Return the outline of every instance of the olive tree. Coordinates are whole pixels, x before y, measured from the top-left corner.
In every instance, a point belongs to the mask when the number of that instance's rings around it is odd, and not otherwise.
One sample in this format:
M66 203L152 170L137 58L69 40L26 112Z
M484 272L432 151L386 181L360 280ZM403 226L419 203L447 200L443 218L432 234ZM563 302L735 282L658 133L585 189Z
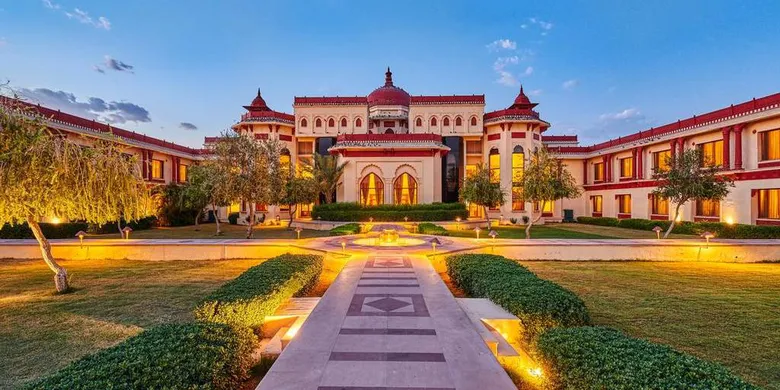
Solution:
M141 176L140 165L135 157L125 152L118 143L105 140L96 140L88 147L81 147L71 140L72 134L65 135L47 127L44 118L28 105L17 100L0 97L0 179L0 226L6 223L15 224L27 223L39 245L43 259L54 274L55 287L59 293L69 290L68 273L53 257L50 243L44 235L39 224L42 219L55 217L65 221L74 220L103 225L123 218L128 221L137 220L149 214L151 204L148 190Z
M560 199L577 197L582 192L573 177L557 158L543 148L533 154L523 172L522 181L522 192L524 201L539 203L539 215L534 218L532 209L532 215L525 229L526 240L531 238L530 232L533 225L541 219L545 206L549 203Z
M228 204L224 197L221 197L223 193L220 187L223 177L223 171L212 161L208 160L200 164L191 166L188 171L187 178L187 182L183 186L180 196L180 203L182 208L198 210L195 219L196 230L198 230L199 222L202 212L210 205L216 222L216 235L221 235L218 212L218 206L224 206Z
M663 237L666 238L670 235L678 219L681 207L689 201L703 200L707 199L715 201L719 201L726 197L734 185L730 177L718 174L723 168L714 165L709 161L705 161L700 151L696 149L689 149L672 158L668 157L666 161L668 168L664 169L655 168L653 176L657 183L657 188L651 193L675 204L675 211L671 222Z
M348 162L344 162L339 164L337 156L329 155L322 155L314 153L314 161L312 169L312 174L318 185L319 191L323 196L326 204L334 201L333 196L337 188L339 181L343 174Z
M483 207L487 222L489 228L491 225L488 209L499 207L505 204L506 190L502 189L500 183L492 181L490 171L487 166L479 165L476 170L465 178L459 195L462 202L473 203Z

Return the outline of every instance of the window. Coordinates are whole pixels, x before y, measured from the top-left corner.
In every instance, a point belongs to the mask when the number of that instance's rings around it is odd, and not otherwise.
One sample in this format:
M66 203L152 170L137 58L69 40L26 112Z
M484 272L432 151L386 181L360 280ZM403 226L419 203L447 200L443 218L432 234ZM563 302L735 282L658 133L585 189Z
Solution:
M186 182L187 180L188 166L180 163L179 168L179 173L178 178L179 182Z
M524 150L520 145L516 145L513 151L512 158L512 211L520 211L524 210L524 202L522 190L522 185L524 165Z
M758 206L759 218L768 219L780 219L780 189L763 189L758 191Z
M706 199L697 199L695 203L696 210L696 216L713 217L720 217L720 202L716 200Z
M154 160L153 158L151 168L151 175L152 179L160 180L164 179L163 174L164 161L160 160Z
M651 195L651 214L662 215L669 215L669 204L668 199L659 196Z
M341 124L340 124L343 128L347 127L347 120L346 118L342 118L341 120Z
M462 118L460 117L456 117L455 122L455 126L462 126Z
M291 168L291 156L290 152L287 148L283 148L280 153L280 170L284 178L285 177L289 176Z
M664 172L668 171L670 167L671 157L671 150L667 150L663 151L655 152L652 154L653 158L653 167L655 171L660 172Z
M267 205L263 204L256 203L255 206L255 211L258 212L267 212Z
M604 163L602 162L597 162L599 163L594 163L594 171L593 178L594 182L599 182L604 180Z
M321 119L317 118L315 121L315 127L322 127L322 123Z
M305 155L312 154L313 152L313 142L309 141L298 141L297 146L298 154L301 155Z
M603 198L600 194L595 196L591 196L591 207L592 213L602 213L603 207Z
M314 203L310 203L308 204L299 204L298 207L300 217L310 217L313 204Z
M476 117L472 117L471 120L471 126L477 126L477 119Z
M482 154L482 143L479 139L475 141L466 141L466 153L469 154Z
M780 129L773 130L759 133L760 153L761 161L776 160L780 159Z
M394 131L393 130L388 128L389 129L386 129L384 133L387 134L394 134Z
M445 117L443 120L443 126L448 126L450 125L450 121L448 117Z
M629 157L620 159L620 178L629 178L633 177L633 157Z
M701 154L702 158L702 162L703 166L709 167L718 166L722 166L724 162L723 159L723 140L719 140L700 144L697 147Z
M491 181L495 183L500 182L500 155L497 148L494 148L490 150L488 165L489 166Z
M357 118L355 122L355 127L359 128L362 127L362 122L361 118Z
M554 202L552 201L547 201L544 203L544 207L541 211L544 214L552 214L554 209ZM536 201L538 202L534 202L534 212L540 212L540 206L540 202Z
M422 127L422 120L421 118L417 118L415 124L416 127Z
M631 214L631 195L617 195L616 200L618 204L618 214Z
M437 121L436 117L432 117L430 121L430 125L433 126L437 126Z
M404 173L395 179L394 186L394 203L398 205L406 205L417 204L417 195L418 189L417 182L409 173Z
M306 119L307 118L303 118L300 123L301 123L300 126L305 128L306 126L307 128L308 123Z
M335 120L332 118L331 117L328 121L328 127L335 127Z
M370 173L361 180L360 187L360 200L362 205L367 206L374 206L383 204L384 192L384 185L382 180L374 173Z

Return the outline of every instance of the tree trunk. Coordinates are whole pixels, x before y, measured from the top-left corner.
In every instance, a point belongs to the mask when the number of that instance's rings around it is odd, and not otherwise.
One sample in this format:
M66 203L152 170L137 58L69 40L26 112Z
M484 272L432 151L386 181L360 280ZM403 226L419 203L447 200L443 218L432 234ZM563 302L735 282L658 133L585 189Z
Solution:
M123 233L121 223L121 219L120 217L117 221L117 227L120 234L120 236L124 237L124 231Z
M27 219L28 225L39 244L42 253L43 259L47 265L55 274L54 279L56 291L60 293L66 292L70 289L68 279L67 271L56 262L51 252L51 245L44 235L37 221L34 217L30 216Z
M212 209L215 220L216 226L216 234L214 235L218 236L222 235L218 213L218 210L216 204L212 203Z
M488 208L487 206L483 206L483 208L487 222L487 229L489 230L491 227L491 221L489 215Z
M673 229L676 223L679 213L680 208L682 205L682 203L678 203L676 207L674 216L671 222L669 227L665 233L663 237L665 239L669 236Z
M248 224L246 237L247 239L251 239L253 234L253 227L255 220L254 204L250 204L251 208L250 208Z
M200 230L199 225L199 220L201 216L202 210L198 210L198 211L195 218L195 231L199 231Z
M547 202L543 202L541 206L541 209L539 215L536 219L530 218L525 230L525 238L527 239L531 239L530 231L533 224L537 222L542 218L544 207L546 203Z
M292 229L292 225L294 217L294 215L297 210L297 205L291 204L289 206L289 218L288 229Z

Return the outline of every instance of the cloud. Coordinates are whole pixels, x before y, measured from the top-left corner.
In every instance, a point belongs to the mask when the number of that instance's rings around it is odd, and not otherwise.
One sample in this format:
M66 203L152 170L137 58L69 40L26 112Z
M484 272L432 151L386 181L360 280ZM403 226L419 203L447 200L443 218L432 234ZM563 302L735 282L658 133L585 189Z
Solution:
M490 51L509 50L515 50L517 47L517 43L508 39L499 39L487 45L487 47Z
M184 130L197 130L198 128L197 126L191 123L187 122L181 122L178 127Z
M42 0L44 7L51 10L60 11L69 18L77 21L83 24L87 24L100 29L109 30L111 29L111 23L106 17L102 16L98 17L97 20L93 19L87 12L75 7L72 11L63 11L61 5L50 0Z
M645 116L636 108L628 108L616 113L606 113L599 116L599 120L607 122L614 121L640 121L644 120Z
M102 74L105 74L105 70L99 66L97 65L93 65L92 68L95 71Z
M52 3L50 0L42 0L43 3L46 8L51 9L59 9L61 8L59 4Z
M121 72L126 72L133 73L134 66L125 63L116 59L115 59L108 55L105 55L105 66L110 69Z
M532 66L528 66L523 73L524 76L529 76L533 73L534 69Z
M576 79L569 79L571 80L564 81L562 84L562 88L568 90L570 90L578 86L579 85L579 81Z
M542 94L543 92L543 90L541 89L535 89L528 92L528 95L533 96L538 96Z
M523 29L527 29L530 27L538 27L541 31L540 35L544 36L548 35L549 31L553 29L554 25L553 23L546 21L540 19L535 17L533 17L528 19L528 23L524 23L519 26Z
M504 57L500 57L496 59L493 65L493 69L497 73L499 77L497 80L498 83L507 86L514 87L520 84L516 75L506 69L507 67L519 64L521 60L520 56L514 55L515 56ZM534 72L534 68L531 66L527 66L523 72L518 75L521 76L529 76Z
M38 103L51 108L62 110L71 114L116 124L120 124L128 122L152 122L149 113L145 108L129 102L119 101L121 102L113 101L107 102L99 97L90 97L85 101L80 101L71 93L63 91L56 91L46 88L40 88L32 89L22 88L19 92L24 97L34 103Z

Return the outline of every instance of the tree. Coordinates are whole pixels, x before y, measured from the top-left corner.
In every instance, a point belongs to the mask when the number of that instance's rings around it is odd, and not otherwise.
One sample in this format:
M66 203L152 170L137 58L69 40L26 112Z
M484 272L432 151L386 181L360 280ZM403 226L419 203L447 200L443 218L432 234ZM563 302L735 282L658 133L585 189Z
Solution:
M219 211L218 207L230 205L230 190L229 185L228 170L217 164L215 160L206 160L200 164L191 167L188 173L188 185L196 186L197 190L193 189L196 193L200 193L205 194L206 202L206 206L210 205L214 216L216 227L216 236L222 235L219 217Z
M346 168L347 162L339 164L336 156L328 155L322 155L314 153L313 176L318 184L319 192L323 194L326 203L331 203L333 200L333 193L337 190L338 183Z
M123 151L118 143L101 140L94 141L90 147L80 147L64 134L47 127L45 121L31 106L14 99L0 97L0 177L0 225L7 223L16 224L27 223L39 244L43 259L54 274L55 287L58 292L66 292L70 288L67 270L57 263L52 254L50 244L40 228L39 221L45 218L55 217L65 221L76 220L102 225L123 218L127 221L137 220L149 214L151 204L148 191L141 176L140 165L135 157Z
M189 168L187 178L187 182L183 184L179 196L179 204L182 209L192 209L197 210L195 218L195 230L199 231L199 222L203 211L211 202L213 187L210 168L206 165L194 165Z
M664 236L666 239L672 231L679 216L680 208L686 203L692 200L708 200L719 201L727 196L730 191L730 187L734 186L733 181L730 177L718 174L722 168L704 160L701 152L696 149L689 149L672 158L666 158L668 169L663 169L654 168L654 178L657 183L657 188L652 192L653 196L657 196L676 204L674 216Z
M539 204L539 214L534 220L533 211L525 230L526 240L531 238L530 230L533 224L539 221L547 204L563 198L573 198L579 196L581 191L574 178L555 156L549 153L544 147L531 156L530 160L523 173L522 180L523 200Z
M312 175L310 168L305 165L303 165L298 175L291 174L286 183L285 196L281 203L289 205L289 222L288 227L291 227L298 204L307 204L316 202L319 194L318 184Z
M499 207L505 204L506 191L500 187L500 183L494 182L491 178L490 171L487 166L479 165L476 171L469 175L464 180L463 185L460 191L460 197L462 202L473 203L483 207L489 229L491 225L488 209Z

